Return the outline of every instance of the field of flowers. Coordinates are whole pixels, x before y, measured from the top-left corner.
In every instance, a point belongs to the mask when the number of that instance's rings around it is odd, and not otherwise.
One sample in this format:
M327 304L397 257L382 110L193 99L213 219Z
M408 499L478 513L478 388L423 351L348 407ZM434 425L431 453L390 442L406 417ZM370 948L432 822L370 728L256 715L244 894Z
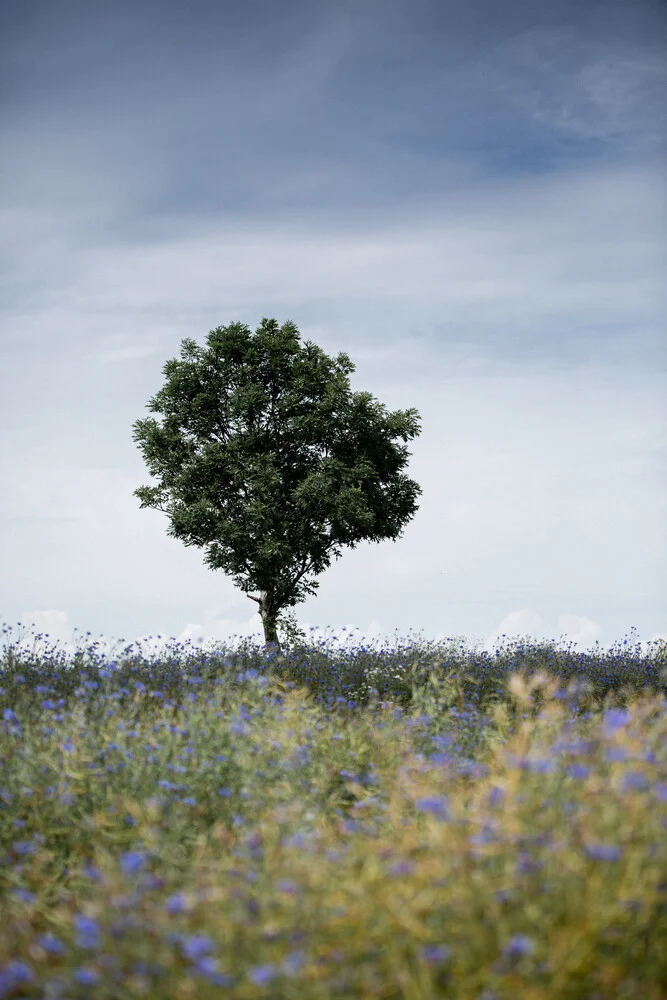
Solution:
M152 660L132 654L132 646L103 661L90 647L73 658L28 654L7 643L0 659L0 998L230 998L432 1000L664 1000L667 995L667 646L644 653L626 642L610 650L584 654L522 642L491 655L414 642L388 650L339 652L303 645L275 654L247 645L232 652L175 651Z

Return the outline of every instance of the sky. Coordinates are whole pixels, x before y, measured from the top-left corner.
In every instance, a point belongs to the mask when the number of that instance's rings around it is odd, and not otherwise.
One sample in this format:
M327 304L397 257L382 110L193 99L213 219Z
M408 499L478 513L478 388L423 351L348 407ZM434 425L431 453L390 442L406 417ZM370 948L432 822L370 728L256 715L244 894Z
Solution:
M363 542L331 562L314 595L292 609L308 636L344 645L459 639L491 651L506 637L548 640L586 650L635 638L643 644L667 638L667 422L666 148L667 10L661 0L504 0L327 0L160 3L155 0L23 0L0 9L0 257L0 469L0 620L8 638L71 650L95 641L103 653L121 641L155 653L174 641L195 646L263 638L258 606L223 573L204 566L204 551L169 537L166 514L141 507L132 490L153 484L131 429L164 382L163 367L189 337L204 347L209 330L238 321L255 331L264 317L296 323L303 343L310 339L332 357L345 351L355 365L349 387L370 393L389 410L417 408L422 423L404 472L420 484L419 509L397 541Z

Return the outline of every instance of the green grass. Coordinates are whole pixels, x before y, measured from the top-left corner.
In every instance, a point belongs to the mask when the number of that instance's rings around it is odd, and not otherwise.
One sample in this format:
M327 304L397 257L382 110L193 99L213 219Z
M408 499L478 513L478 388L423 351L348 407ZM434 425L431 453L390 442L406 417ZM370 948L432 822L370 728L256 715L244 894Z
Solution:
M402 643L391 649L339 652L303 645L274 657L247 643L234 651L174 651L148 661L125 650L103 661L90 647L71 659L3 648L0 670L0 997L89 998L346 998L494 1000L663 1000L667 994L667 646L646 653L626 643L588 655L522 641L491 656L450 644Z

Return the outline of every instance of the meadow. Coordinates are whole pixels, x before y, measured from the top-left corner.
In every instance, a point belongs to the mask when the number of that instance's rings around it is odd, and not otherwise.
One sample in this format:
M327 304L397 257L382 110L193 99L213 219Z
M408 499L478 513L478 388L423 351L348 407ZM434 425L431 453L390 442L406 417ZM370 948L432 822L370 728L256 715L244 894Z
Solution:
M205 651L177 646L151 660L127 647L103 659L92 644L71 657L26 651L7 641L0 660L0 998L235 998L433 1000L665 1000L667 984L667 644L658 643L646 653L627 639L608 650L580 653L548 643L515 642L487 655L454 640L437 645L412 639L389 648L339 651L304 642L275 654L250 644Z

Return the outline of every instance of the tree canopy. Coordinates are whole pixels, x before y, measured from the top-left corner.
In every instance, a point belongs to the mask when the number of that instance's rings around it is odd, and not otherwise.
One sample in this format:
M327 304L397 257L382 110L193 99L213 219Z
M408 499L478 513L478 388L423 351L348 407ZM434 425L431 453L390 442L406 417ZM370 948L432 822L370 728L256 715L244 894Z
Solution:
M420 433L417 409L389 412L367 392L351 393L348 374L356 369L345 352L332 359L309 340L302 345L297 327L291 320L279 328L276 319L264 319L254 334L241 322L211 330L204 349L187 337L181 344L181 360L172 359L162 367L167 383L146 405L149 410L163 415L162 425L152 418L135 421L132 431L150 473L160 483L133 491L144 506L168 513L171 524L168 534L188 544L206 548L205 564L224 571L259 605L266 643L279 647L277 624L281 610L302 601L319 586L312 578L330 565L331 556L340 557L342 545L354 548L361 540L397 539L416 511L420 486L401 472L410 456L406 447L393 442L400 437L404 442ZM259 598L247 593L259 589Z

